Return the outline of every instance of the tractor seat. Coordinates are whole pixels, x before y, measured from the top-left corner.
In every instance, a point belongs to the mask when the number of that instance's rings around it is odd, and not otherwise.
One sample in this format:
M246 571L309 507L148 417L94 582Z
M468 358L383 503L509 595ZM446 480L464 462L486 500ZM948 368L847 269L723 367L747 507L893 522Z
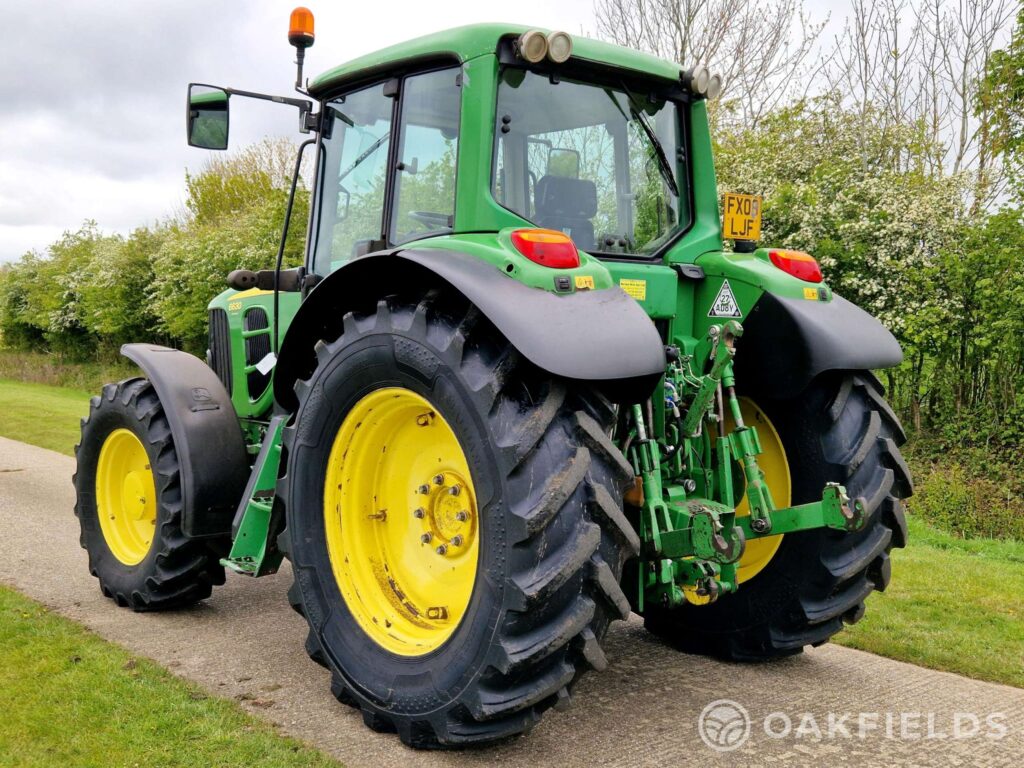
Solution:
M537 180L535 191L535 209L534 222L541 227L561 231L569 235L580 249L586 251L595 249L595 235L592 220L597 212L597 197L595 183L588 180L546 175Z

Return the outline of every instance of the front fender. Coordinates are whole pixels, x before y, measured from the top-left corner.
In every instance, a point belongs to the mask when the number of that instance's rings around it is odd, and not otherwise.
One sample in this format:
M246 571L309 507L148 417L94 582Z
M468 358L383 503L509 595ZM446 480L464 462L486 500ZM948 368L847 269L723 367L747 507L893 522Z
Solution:
M762 294L743 320L744 334L738 346L735 368L737 379L744 382L756 382L757 390L772 398L787 399L799 395L818 374L833 370L867 370L893 367L902 363L903 355L899 343L879 321L852 303L836 295L828 302L809 301L766 293Z
M296 379L310 376L315 365L314 344L320 339L338 336L344 314L395 292L418 295L440 285L453 287L480 310L528 361L555 376L589 382L620 403L647 398L665 369L664 346L656 327L640 306L619 288L557 294L523 285L482 260L459 251L422 248L368 255L348 263L325 278L302 304L285 337L275 375L275 398L286 408L293 409L296 404L293 388Z
M186 536L199 537L229 535L234 514L246 485L249 470L247 453L239 422L229 396L214 372L203 362L191 354L152 344L126 344L121 349L121 353L140 367L155 389L167 418L180 466L180 482L182 501L182 529Z

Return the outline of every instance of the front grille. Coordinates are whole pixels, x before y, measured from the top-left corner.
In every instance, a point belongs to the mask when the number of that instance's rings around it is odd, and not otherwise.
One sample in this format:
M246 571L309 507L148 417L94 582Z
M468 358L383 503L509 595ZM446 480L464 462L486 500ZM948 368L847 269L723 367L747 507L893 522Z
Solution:
M259 307L253 307L245 315L244 323L246 331L252 331L261 330L269 328L269 320L266 311Z
M266 311L258 306L249 310L244 317L244 326L246 331L267 330L247 338L245 342L246 354L246 364L251 366L258 363L271 352L271 343L269 329L269 320ZM251 400L256 400L263 394L270 382L271 373L263 374L255 370L247 373L247 389Z
M226 310L221 309L212 309L209 313L209 359L210 365L230 395L232 391L232 377L230 337Z

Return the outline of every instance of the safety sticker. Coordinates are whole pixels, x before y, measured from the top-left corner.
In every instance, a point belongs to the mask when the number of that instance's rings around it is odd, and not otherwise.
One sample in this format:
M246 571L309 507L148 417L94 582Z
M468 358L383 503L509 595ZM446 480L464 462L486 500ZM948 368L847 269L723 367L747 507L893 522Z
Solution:
M708 317L741 317L742 315L736 301L728 280L725 280L708 314Z
M624 278L619 280L619 286L626 294L639 301L644 301L646 298L646 289L647 281L639 279L626 279Z
M577 275L575 278L575 287L579 290L594 290L595 285L593 276L585 275Z
M804 299L809 300L815 301L819 300L819 294L818 289L814 288L806 287L803 290Z

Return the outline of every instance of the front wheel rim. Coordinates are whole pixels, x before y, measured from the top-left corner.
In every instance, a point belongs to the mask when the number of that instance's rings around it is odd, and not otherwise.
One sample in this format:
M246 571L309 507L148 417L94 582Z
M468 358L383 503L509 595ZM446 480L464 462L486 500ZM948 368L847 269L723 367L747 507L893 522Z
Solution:
M421 656L440 648L452 635L467 611L476 580L480 531L476 498L468 462L452 427L427 399L405 388L382 388L363 397L350 410L334 438L325 474L324 517L328 556L339 591L355 621L377 645L400 656Z
M139 564L147 555L155 538L157 510L155 482L149 458L144 445L135 433L125 428L118 428L108 435L100 451L96 475L96 503L101 532L110 551L121 563L130 566Z

